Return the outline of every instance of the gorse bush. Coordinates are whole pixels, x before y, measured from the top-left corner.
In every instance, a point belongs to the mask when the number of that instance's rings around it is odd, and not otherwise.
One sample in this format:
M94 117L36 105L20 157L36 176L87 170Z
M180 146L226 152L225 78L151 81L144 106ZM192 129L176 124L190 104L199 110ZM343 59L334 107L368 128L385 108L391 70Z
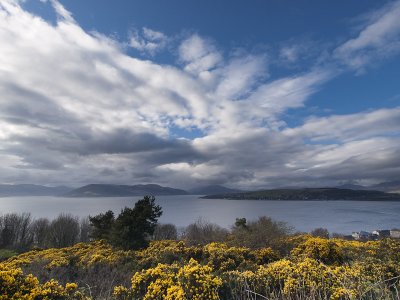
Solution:
M68 283L64 286L59 284L57 281L53 280L48 281L42 284L40 284L37 278L31 274L25 276L23 272L20 268L11 268L6 265L0 264L0 299L20 300L21 299L56 299L61 300L72 299L78 300L89 299L82 294L82 293L78 291L78 286L74 283Z
M130 288L121 287L121 286L115 288L114 295L117 299L159 299L181 300L190 299L196 300L207 299L219 299L218 289L222 284L222 280L213 274L213 269L208 266L202 266L195 259L191 259L188 263L182 266L175 264L169 265L159 264L154 268L150 268L136 273L132 278L132 283Z
M400 241L392 240L385 240L366 242L347 241L338 239L325 239L308 235L284 237L276 244L276 248L253 248L232 246L225 243L212 243L204 245L189 245L182 241L152 241L147 248L135 251L118 250L105 241L77 244L71 247L57 249L35 250L12 257L0 264L1 287L2 299L82 299L86 297L94 299L300 299L399 299L399 291L400 262L399 257ZM45 291L57 295L46 298L42 295Z
M400 241L391 239L365 242L349 241L337 238L329 239L327 231L320 228L309 234L292 234L292 229L287 224L264 217L248 222L243 218L238 218L231 230L200 220L188 226L178 241L176 228L171 224L159 225L157 221L161 214L161 208L155 204L154 197L145 197L130 208L125 208L116 217L111 211L80 221L71 215L61 215L51 221L44 219L32 220L29 214L10 214L0 217L0 274L0 299L66 299L108 299L112 300L145 299L227 299L241 300L274 299L278 300L373 299L400 299ZM17 251L26 251L18 256Z

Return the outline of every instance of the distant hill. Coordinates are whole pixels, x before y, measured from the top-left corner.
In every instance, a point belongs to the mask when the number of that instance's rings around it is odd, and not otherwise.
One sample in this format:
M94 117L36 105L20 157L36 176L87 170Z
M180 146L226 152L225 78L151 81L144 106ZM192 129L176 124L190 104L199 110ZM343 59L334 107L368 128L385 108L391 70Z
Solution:
M68 197L121 197L130 196L159 195L185 195L189 193L180 189L176 189L168 187L164 187L156 184L124 185L100 184L90 184L71 191L64 195Z
M386 193L381 191L361 190L344 189L334 188L305 188L301 189L278 189L264 190L240 193L235 193L211 195L206 196L201 198L212 199L231 199L236 200L240 199L257 200L338 200L361 201L400 201L400 194Z
M375 190L377 189L370 188L366 186L359 185L353 184L342 184L344 185L337 186L334 188L343 189L360 190Z
M63 186L51 187L29 184L18 184L16 185L0 184L0 197L24 196L56 196L61 195L67 193L73 189L68 187Z
M392 181L390 182L384 182L377 184L369 186L356 185L352 184L345 184L338 186L335 187L337 188L347 189L360 190L369 190L382 191L392 193L400 193L400 181Z
M378 190L389 192L393 192L400 193L400 181L392 181L390 182L383 182L372 186L373 189Z
M207 185L209 186L204 186L191 189L188 191L190 194L197 195L203 195L218 194L222 194L235 193L244 192L244 191L237 189L233 189L229 188L219 185Z

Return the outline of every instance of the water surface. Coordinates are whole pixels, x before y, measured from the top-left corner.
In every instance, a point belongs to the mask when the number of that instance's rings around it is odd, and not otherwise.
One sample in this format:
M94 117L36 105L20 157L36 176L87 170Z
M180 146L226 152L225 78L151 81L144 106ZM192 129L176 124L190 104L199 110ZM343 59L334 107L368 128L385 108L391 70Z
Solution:
M156 202L163 207L163 214L159 222L172 223L180 227L193 223L196 219L201 218L228 228L234 223L237 217L244 217L249 220L258 218L260 216L268 216L280 221L285 221L300 231L309 231L318 227L327 228L330 232L347 233L362 230L389 229L400 226L400 202L350 201L268 201L246 200L200 199L192 194L183 196L156 196ZM82 217L93 215L110 210L118 214L123 207L128 206L132 207L135 201L142 197L79 198L47 197L14 197L0 198L0 214L12 212L30 212L34 218L45 217L51 219L62 213L69 213Z

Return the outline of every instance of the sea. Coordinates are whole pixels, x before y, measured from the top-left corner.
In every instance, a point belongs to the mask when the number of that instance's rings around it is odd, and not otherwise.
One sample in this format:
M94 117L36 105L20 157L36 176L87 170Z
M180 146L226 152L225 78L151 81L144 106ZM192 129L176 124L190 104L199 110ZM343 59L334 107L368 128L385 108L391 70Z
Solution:
M255 220L259 217L266 216L278 221L286 222L297 231L308 232L316 228L322 227L328 229L332 233L351 234L352 231L400 228L400 202L362 201L270 201L245 200L201 199L199 195L185 195L181 196L156 196L156 202L162 207L163 213L158 222L175 224L178 228L182 228L198 220L214 223L226 228L230 228L237 218L245 218L249 220ZM45 217L51 220L62 213L68 213L81 218L94 215L111 210L117 215L124 207L133 207L135 202L142 197L113 197L91 198L72 198L45 196L28 197L8 197L0 198L0 214L11 213L30 213L33 218Z

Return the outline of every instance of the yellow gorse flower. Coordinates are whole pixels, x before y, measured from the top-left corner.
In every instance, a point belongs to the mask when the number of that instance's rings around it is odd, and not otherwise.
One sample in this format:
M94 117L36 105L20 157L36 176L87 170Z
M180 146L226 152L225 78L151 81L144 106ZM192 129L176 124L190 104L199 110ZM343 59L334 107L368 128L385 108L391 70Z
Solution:
M295 299L299 298L318 299L372 299L384 296L390 299L395 287L399 290L400 262L400 241L388 240L365 242L318 238L307 235L298 235L281 240L276 249L264 248L255 250L243 247L232 247L224 243L213 243L203 246L188 246L182 241L153 241L148 248L138 251L127 251L117 250L103 241L77 244L71 247L59 249L35 250L15 256L0 264L0 299L36 299L89 299L90 291L85 287L73 282L50 280L41 283L35 275L23 272L33 265L45 266L44 272L51 274L56 270L66 270L71 267L75 270L95 270L99 266L108 266L110 270L122 269L127 270L126 279L131 278L130 286L123 286L120 281L109 287L113 289L113 299L119 300L136 299L195 299L245 299L250 295L260 295L264 297L276 299Z

